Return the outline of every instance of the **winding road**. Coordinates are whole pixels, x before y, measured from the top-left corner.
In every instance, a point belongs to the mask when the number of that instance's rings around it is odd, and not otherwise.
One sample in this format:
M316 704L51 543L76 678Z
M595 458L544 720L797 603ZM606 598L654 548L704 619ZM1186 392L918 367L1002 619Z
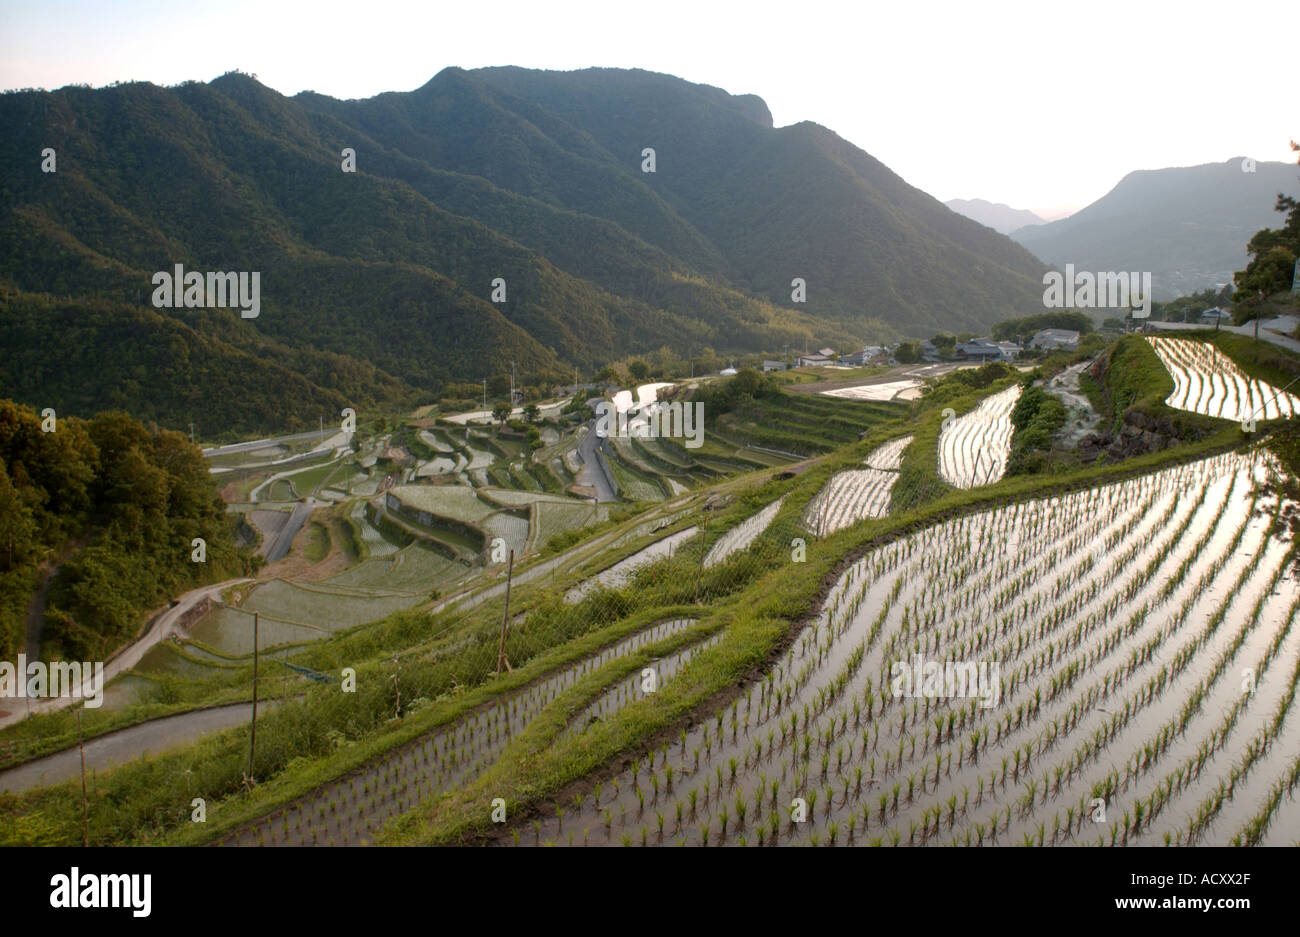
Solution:
M100 771L154 753L192 742L200 736L247 722L251 714L251 701L182 713L144 722L85 741L86 769ZM77 777L80 772L80 748L73 747L0 772L0 792L16 793L37 787L50 786ZM277 704L276 700L259 701L259 714Z
M221 592L232 585L256 581L248 578L238 578L192 590L181 596L176 605L169 607L156 616L144 635L112 657L104 666L103 680L105 686L114 678L135 666L153 646L179 632L179 623L186 612L208 597L219 602ZM82 702L77 695L31 700L30 712L34 714L51 712ZM15 723L26 717L29 709L25 701L12 711L0 716L0 728ZM80 692L79 684L73 692Z
M598 436L593 427L584 435L577 448L577 452L581 465L577 478L577 483L596 489L598 501L603 502L618 500L617 487L605 459L602 449L608 445L607 441Z
M1285 335L1266 329L1259 329L1258 338L1296 353L1300 353L1300 341ZM1153 322L1144 323L1150 329L1156 331L1214 331L1214 327L1197 323ZM1240 326L1220 326L1220 330L1231 332L1255 339L1255 328L1253 323Z

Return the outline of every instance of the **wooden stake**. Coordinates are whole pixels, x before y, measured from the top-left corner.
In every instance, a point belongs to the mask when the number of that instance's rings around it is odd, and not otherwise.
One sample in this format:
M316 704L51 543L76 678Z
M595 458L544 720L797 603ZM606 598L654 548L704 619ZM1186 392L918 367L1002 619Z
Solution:
M513 564L513 549L509 553L507 585L505 596L505 605L501 627L496 675L500 676L503 665L508 672L512 669L505 654L505 646L506 634L509 617L509 605Z
M248 782L251 786L253 780L253 769L255 749L256 720L257 710L258 670L258 652L259 612L254 612L254 663L252 708L251 727L250 756L248 774Z
M707 554L707 550L705 550L704 538L701 535L701 551L699 567L697 574L697 579L696 600L698 604L701 600L702 582L704 564Z
M77 711L78 731L81 766L81 783L83 806L83 847L88 847L88 803L86 791L86 782L84 748L84 737L82 733L82 711L79 707Z

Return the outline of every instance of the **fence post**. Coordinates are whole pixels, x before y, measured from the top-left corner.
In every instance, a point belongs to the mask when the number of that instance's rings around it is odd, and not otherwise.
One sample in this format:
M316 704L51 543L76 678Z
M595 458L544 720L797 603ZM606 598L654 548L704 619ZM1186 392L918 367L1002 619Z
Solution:
M88 847L88 803L86 791L85 759L84 754L84 736L82 730L82 712L80 706L77 710L78 736L80 752L81 774L81 787L83 807L83 847Z
M259 643L259 612L254 612L254 659L250 749L248 776L248 782L251 786L253 780L253 770L255 750L258 681Z
M509 605L512 577L514 549L509 552L509 559L503 616L500 634L496 676L500 676L503 665L508 672L511 668L505 653L505 644L507 627L509 619Z

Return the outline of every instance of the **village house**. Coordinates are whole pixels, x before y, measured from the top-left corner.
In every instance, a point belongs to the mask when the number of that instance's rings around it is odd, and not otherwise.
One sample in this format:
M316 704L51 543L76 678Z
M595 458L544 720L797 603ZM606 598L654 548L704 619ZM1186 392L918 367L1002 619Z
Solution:
M996 344L986 338L977 338L967 342L960 342L955 345L955 356L961 360L986 362L996 360L1001 360L1004 356L1003 350Z
M1062 349L1072 351L1077 349L1080 336L1078 331L1055 329L1046 329L1036 333L1030 341L1029 347L1034 349L1049 350Z
M875 345L866 345L862 351L840 356L838 360L840 365L853 367L891 364L891 353L889 349L883 346Z
M1013 360L1019 356L1022 349L1017 343L1004 341L994 343L1002 352L1003 360Z

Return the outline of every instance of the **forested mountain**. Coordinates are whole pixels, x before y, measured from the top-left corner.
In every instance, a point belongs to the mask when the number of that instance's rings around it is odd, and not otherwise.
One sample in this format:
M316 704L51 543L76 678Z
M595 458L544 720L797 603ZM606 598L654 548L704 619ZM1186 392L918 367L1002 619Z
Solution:
M1278 162L1246 162L1240 156L1223 163L1133 172L1125 176L1107 195L1065 219L1017 230L1011 236L1045 262L1061 267L1070 262L1080 271L1151 271L1154 298L1165 301L1233 281L1233 273L1246 265L1248 242L1258 230L1278 224L1274 209L1279 193L1300 196L1300 177L1294 164Z
M954 213L827 129L808 122L776 129L763 101L649 72L599 69L576 72L450 68L416 91L345 102L306 92L289 99L239 73L165 89L145 83L0 96L0 287L0 318L7 337L0 365L0 395L85 412L113 405L181 427L209 404L207 429L267 430L311 421L321 408L428 397L452 380L473 380L517 366L522 373L561 374L666 345L680 355L858 343L868 336L974 329L1039 307L1042 266L1020 246ZM152 275L180 264L190 271L257 271L261 278L261 314L245 320L235 309L154 309ZM41 357L57 347L78 363L74 374ZM806 303L791 302L791 280L806 280ZM642 172L644 148L655 148L656 172ZM355 150L356 172L342 172L343 149ZM57 172L41 171L46 147L57 155ZM505 302L492 301L495 279L506 281ZM229 399L232 381L245 387L240 405Z

